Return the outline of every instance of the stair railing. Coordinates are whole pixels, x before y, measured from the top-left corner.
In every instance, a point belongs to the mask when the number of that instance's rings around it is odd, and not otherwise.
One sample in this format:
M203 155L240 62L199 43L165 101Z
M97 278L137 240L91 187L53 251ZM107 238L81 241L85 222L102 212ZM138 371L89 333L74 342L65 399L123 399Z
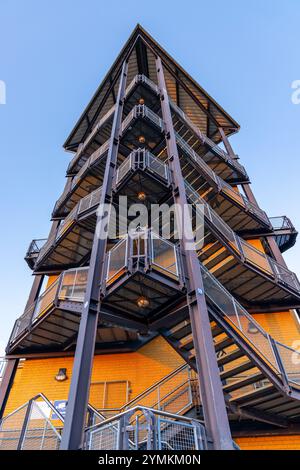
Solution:
M202 422L186 417L175 414L140 406L136 406L109 418L102 422L86 429L85 450L139 450L143 449L152 450L202 450L207 449L207 439L205 429Z
M275 281L291 288L298 293L300 292L300 283L295 273L294 273L284 266L278 263L269 256L260 251L237 235L228 225L193 188L189 183L185 182L188 199L195 205L195 209L197 210L197 205L204 206L204 214L217 230L223 238L225 237L230 246L238 253L243 262L246 261L274 279Z
M235 331L239 332L246 341L255 350L257 355L262 358L268 363L270 367L282 381L288 394L291 388L295 388L300 389L300 352L277 341L261 327L261 326L236 300L212 274L200 263L200 265L203 276L204 287L205 293L211 303L216 306L219 312L221 312L223 317Z

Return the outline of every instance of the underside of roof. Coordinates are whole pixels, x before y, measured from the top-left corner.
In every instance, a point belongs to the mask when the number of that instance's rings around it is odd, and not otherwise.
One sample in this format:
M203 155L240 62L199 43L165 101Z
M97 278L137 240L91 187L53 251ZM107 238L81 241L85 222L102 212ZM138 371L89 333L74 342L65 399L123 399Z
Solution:
M159 55L163 64L168 93L173 101L185 112L200 129L206 135L216 142L221 140L218 128L222 127L227 136L240 130L238 123L197 83L188 74L141 26L137 25L88 105L64 144L65 150L76 151L79 144L83 142L98 121L115 103L121 67L124 59L128 59L128 74L127 83L129 84L136 74L143 74L150 78L153 82L157 83L155 63L155 55Z

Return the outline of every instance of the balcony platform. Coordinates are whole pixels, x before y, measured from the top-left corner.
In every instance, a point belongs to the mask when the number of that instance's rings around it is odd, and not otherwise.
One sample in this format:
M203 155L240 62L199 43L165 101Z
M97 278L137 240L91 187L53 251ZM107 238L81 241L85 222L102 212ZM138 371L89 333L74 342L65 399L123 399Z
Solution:
M106 259L106 279L102 286L103 306L125 316L129 314L136 319L146 319L153 315L162 308L184 295L185 289L181 266L181 258L176 246L150 231L139 231L121 240L113 249L108 252Z
M293 247L297 239L298 233L291 221L287 216L282 216L280 217L271 217L270 220L272 224L274 232L275 239L281 252L284 252Z
M152 155L149 151L142 149L137 149L131 153L118 168L113 184L114 192L117 193L121 192L122 196L127 196L131 203L144 202L144 198L149 203L158 203L165 199L170 192L170 178L168 166L160 160Z
M7 354L32 354L38 352L74 351L79 326L87 278L88 268L79 268L63 272L54 283L49 286L46 290L24 313L16 322L8 344ZM108 312L102 311L99 320L96 338L96 349L104 352L131 351L135 350L154 336L148 333L144 326L132 321L119 318L116 314L112 315Z

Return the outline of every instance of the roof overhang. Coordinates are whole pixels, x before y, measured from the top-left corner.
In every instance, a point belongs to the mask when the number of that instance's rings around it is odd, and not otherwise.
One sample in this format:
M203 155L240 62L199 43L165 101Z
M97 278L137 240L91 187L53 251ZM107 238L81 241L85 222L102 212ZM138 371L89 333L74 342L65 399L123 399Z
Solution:
M128 83L136 74L144 74L156 83L155 55L159 55L163 63L168 91L172 99L186 112L192 113L191 117L203 132L217 142L221 140L218 128L222 127L227 136L238 131L240 126L170 55L138 24L132 33L84 111L64 144L65 150L76 151L79 144L84 140L99 118L114 104L117 91L118 81L124 59L128 59Z

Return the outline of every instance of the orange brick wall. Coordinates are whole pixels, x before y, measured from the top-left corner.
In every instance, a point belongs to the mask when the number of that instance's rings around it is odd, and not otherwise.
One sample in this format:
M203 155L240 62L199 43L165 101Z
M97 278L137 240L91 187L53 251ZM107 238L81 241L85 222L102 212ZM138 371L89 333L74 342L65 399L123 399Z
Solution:
M281 312L262 314L257 314L253 316L257 321L271 336L278 341L283 343L288 346L292 347L294 341L300 340L300 331L299 324L293 312L291 311L284 311L286 312Z
M300 450L300 435L291 435L289 436L259 436L255 437L235 438L235 442L240 446L241 450Z
M128 380L130 383L131 393L129 399L133 398L142 392L151 385L159 380L183 363L181 357L170 347L166 341L160 337L153 340L136 352L131 353L104 355L99 355L95 356L92 376L92 382ZM38 359L26 360L22 368L18 369L11 391L5 411L5 415L12 411L32 397L40 392L44 393L50 401L67 399L72 371L73 357L64 357L60 358ZM54 378L60 368L67 368L68 380L61 382L57 382Z

